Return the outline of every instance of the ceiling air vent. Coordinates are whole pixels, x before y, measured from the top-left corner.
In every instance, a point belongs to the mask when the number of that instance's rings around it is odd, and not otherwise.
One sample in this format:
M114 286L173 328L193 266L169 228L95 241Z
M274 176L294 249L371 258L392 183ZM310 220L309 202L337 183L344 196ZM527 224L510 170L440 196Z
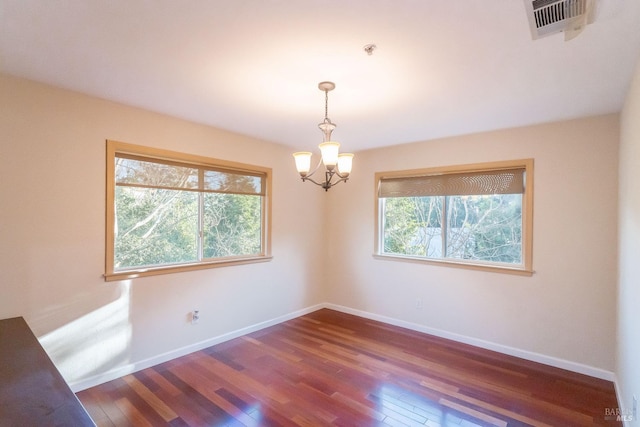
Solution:
M592 23L594 18L595 0L524 0L530 25L533 40L560 32L565 32L565 40L570 40L579 34L586 25Z

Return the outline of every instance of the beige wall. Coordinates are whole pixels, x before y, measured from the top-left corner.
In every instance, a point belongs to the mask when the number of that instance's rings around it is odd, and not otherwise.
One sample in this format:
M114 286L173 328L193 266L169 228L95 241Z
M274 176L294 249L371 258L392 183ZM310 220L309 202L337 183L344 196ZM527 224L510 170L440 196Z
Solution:
M640 180L639 176L640 168L640 63L638 63L633 80L621 118L620 171L619 243L618 348L617 372L621 405L627 411L632 410L632 399L634 394L640 401ZM626 425L640 426L640 413L637 413L634 421Z
M573 368L581 364L604 371L594 373L612 377L615 362L617 178L619 123L617 114L598 117L396 146L357 153L352 178L346 186L329 194L332 210L327 230L332 243L329 253L328 299L331 303L398 320L447 336L454 336L475 343L526 356L543 355L546 362L570 361ZM504 160L534 158L534 224L533 277L528 277L377 259L372 258L374 233L374 172ZM415 309L418 298L424 301L423 309Z
M220 336L326 302L422 326L433 331L541 355L606 372L614 370L616 315L616 256L618 115L608 116L403 145L357 153L351 181L326 192L297 180L289 148L35 83L0 75L0 289L0 318L24 315L70 383L81 384L108 372L113 373ZM231 267L104 283L105 139L114 140L273 167L273 262ZM535 159L534 244L534 276L526 277L373 259L373 174L378 171L470 163L530 157ZM186 315L195 308L201 311L200 325L191 326ZM425 300L422 311L414 307L417 298Z
M196 343L307 308L325 300L321 286L322 192L312 190L297 180L290 149L277 145L39 84L0 75L0 318L24 316L68 381L74 384L110 370L117 370ZM273 258L271 262L198 271L107 283L103 281L105 241L105 139L110 139L270 167L273 171ZM200 309L201 319L197 327L187 323L187 314L194 309ZM298 215L297 205L306 207L304 217Z

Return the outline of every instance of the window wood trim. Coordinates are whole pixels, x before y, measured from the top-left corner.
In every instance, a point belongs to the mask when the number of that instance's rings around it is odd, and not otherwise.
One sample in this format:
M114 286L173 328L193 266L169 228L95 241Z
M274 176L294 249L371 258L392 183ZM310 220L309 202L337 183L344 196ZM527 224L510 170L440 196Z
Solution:
M271 252L271 213L272 169L265 167L161 149L137 145L111 140L106 140L106 209L105 232L105 281L112 281L130 279L140 277L220 267L271 261L272 257ZM115 242L114 237L115 215L114 205L115 201L115 158L120 154L127 156L138 156L139 158L156 159L164 162L185 163L214 170L221 170L244 173L253 176L259 175L265 177L262 213L264 217L261 237L263 244L262 253L255 256L246 256L230 257L217 260L195 261L197 262L126 270L127 271L114 271Z
M429 168L379 172L374 173L374 213L375 223L373 256L377 259L402 261L426 264L496 272L530 276L534 274L533 265L533 217L534 159L528 159L512 160L449 166L441 166ZM480 261L469 261L450 259L435 259L393 254L384 254L381 250L381 238L382 224L379 217L380 213L379 190L381 180L391 178L404 178L434 175L469 173L515 169L520 168L525 169L526 183L523 195L522 208L522 264L517 266L493 263L484 263Z

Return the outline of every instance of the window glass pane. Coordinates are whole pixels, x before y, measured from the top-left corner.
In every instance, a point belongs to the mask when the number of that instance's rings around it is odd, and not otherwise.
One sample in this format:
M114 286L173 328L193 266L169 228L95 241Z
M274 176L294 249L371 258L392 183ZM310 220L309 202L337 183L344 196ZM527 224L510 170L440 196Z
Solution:
M171 188L198 189L198 171L196 168L174 165L121 157L116 158L116 167L115 176L117 184L124 184Z
M205 258L212 258L233 256L254 255L261 253L261 222L262 215L261 196L217 193L204 193L204 219L203 254Z
M221 192L241 194L263 194L262 181L262 177L210 170L204 170L204 189L212 191Z
M441 226L442 210L442 197L395 197L382 199L383 225L383 252L390 254L410 255L428 257L442 257L442 230Z
M446 257L449 258L518 264L522 263L522 194L504 194L502 195L467 196L447 196L447 220Z
M115 208L116 212L114 264L114 270L136 267L149 266L197 261L198 207L198 193L192 192L152 188L117 186L115 190Z

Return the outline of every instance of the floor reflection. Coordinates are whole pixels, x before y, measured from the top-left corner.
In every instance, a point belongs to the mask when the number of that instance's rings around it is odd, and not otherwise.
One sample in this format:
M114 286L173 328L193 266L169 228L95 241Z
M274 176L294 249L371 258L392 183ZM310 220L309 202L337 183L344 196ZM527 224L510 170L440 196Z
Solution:
M381 386L376 392L369 394L369 399L379 404L376 410L386 416L378 426L414 426L447 427L506 426L507 423L497 419L493 423L477 419L468 414L464 414L442 403L437 402L397 386L388 384Z

